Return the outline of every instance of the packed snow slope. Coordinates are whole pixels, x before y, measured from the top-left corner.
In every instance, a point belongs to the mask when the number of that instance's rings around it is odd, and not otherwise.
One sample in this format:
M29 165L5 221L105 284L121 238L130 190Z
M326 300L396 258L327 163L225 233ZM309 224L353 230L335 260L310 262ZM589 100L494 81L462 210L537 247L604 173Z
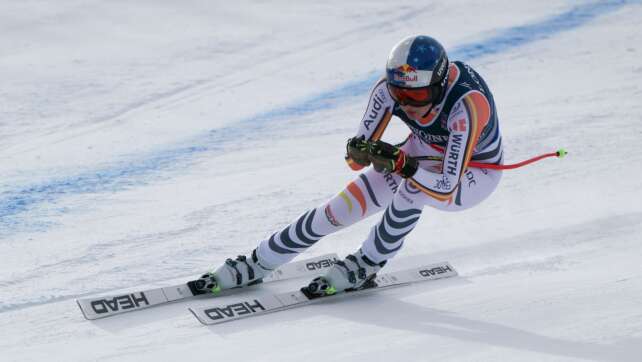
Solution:
M278 0L221 2L193 1L0 1L0 361L158 361L162 360L333 361L639 361L642 355L642 170L642 5L640 1L351 1L295 2ZM467 61L485 77L496 97L508 164L565 146L570 155L505 173L497 192L478 208L453 214L428 209L389 269L448 260L462 276L212 327L201 326L186 309L216 301L201 299L93 322L85 321L73 300L81 296L151 287L187 280L231 257L250 251L256 243L339 191L356 176L343 163L344 143L358 127L371 85L381 75L390 48L404 35L426 33L441 40L453 58ZM341 256L356 250L376 219L372 218L317 243L307 255L338 252ZM251 293L286 290L308 282L301 280L255 288ZM408 132L398 121L383 138L399 142Z

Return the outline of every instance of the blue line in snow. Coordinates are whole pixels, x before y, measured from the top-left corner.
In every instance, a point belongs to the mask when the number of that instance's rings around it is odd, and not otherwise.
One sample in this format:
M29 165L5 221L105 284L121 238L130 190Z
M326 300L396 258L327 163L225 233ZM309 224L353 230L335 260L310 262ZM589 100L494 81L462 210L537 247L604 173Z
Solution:
M43 231L49 227L48 216L64 214L66 209L56 208L56 202L68 195L73 195L122 191L134 186L144 185L155 180L169 177L168 171L188 165L196 155L209 151L224 150L235 140L240 138L247 139L245 131L250 124L253 128L255 137L259 137L260 133L274 128L274 122L333 108L348 98L365 94L381 74L373 73L366 77L354 81L337 88L296 103L241 120L229 126L212 130L203 136L192 140L188 143L137 157L135 159L113 164L97 170L86 171L72 176L63 176L38 184L3 192L0 196L0 239L20 231ZM481 57L494 55L582 26L596 17L639 1L614 0L583 4L562 13L535 23L505 29L482 41L463 45L449 50L449 58L467 61Z

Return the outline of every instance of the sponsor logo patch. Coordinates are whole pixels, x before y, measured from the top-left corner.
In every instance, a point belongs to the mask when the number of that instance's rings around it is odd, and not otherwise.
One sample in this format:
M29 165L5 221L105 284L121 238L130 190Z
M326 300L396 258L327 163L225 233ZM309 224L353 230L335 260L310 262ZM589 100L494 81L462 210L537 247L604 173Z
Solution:
M325 259L315 262L310 262L306 264L306 269L311 271L329 268L330 267L336 263L339 260L335 258L333 259Z
M477 183L475 179L474 174L472 171L468 170L466 170L465 175L466 179L468 182L468 186L469 188L473 186Z
M449 136L447 135L434 135L416 127L409 123L406 123L414 134L421 140L425 143L430 144L443 144L448 142Z
M421 192L414 184L413 182L405 182L404 185L405 191L410 194L417 194Z
M455 176L457 175L457 166L459 162L460 157L460 153L462 149L463 137L461 134L453 134L452 139L449 145L449 151L448 158L446 162L446 169L448 174Z
M378 123L381 119L381 116L380 116L384 102L384 100L380 94L376 94L371 100L372 104L367 115L364 120L364 125L367 130L370 130L370 126L374 123Z
M249 302L243 302L232 304L222 307L217 307L211 308L204 310L205 315L209 318L213 320L217 320L236 317L249 314L256 313L267 310L258 300L254 299L253 301Z
M446 273L451 272L453 271L451 267L447 266L439 266L441 267L437 267L429 269L423 269L419 271L420 275L424 277L429 277L437 275Z
M466 120L462 118L455 121L452 125L452 130L455 131L460 132L464 132L467 130L466 121Z
M135 293L118 296L112 298L106 299L95 300L91 302L91 307L96 314L101 314L136 308L151 305L143 292Z
M389 173L384 174L384 178L388 186L393 193L396 193L399 185L398 184L395 180L394 175L393 177L392 173L388 172Z
M408 64L404 64L396 68L394 72L394 80L402 82L414 82L418 81L417 69Z

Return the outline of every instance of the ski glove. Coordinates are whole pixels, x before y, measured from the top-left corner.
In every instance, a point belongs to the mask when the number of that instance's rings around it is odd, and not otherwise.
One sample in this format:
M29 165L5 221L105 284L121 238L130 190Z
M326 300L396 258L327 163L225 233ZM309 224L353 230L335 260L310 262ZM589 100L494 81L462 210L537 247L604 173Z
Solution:
M371 141L367 143L367 148L368 158L377 172L384 173L394 172L405 178L411 177L416 173L418 166L417 160L411 157L406 155L404 151L397 147L382 141Z
M368 141L366 141L364 136L359 137L354 137L347 140L346 150L347 154L346 159L350 159L359 165L364 166L369 166L371 163L368 157Z

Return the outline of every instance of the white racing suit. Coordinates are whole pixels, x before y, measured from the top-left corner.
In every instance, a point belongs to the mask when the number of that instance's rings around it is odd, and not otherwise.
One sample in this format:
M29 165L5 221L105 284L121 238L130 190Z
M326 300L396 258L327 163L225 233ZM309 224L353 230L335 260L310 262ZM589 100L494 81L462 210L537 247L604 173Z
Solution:
M305 213L290 225L258 244L257 255L262 264L272 268L287 262L325 236L357 222L385 209L382 216L363 242L361 249L368 258L376 263L380 263L393 257L403 245L405 236L413 230L425 205L444 211L460 211L477 205L489 196L498 185L502 172L498 170L468 167L470 161L497 165L503 162L502 141L493 97L483 79L469 66L460 62L452 62L449 68L447 92L442 101L420 120L411 120L389 95L385 80L380 80L375 86L371 94L368 106L357 132L356 137L364 136L368 140L379 140L392 116L396 116L406 123L412 132L401 147L408 155L419 159L419 168L414 176L404 180L399 175L378 173L371 167L361 174L342 191L325 203ZM347 159L349 166L356 171L362 167Z

